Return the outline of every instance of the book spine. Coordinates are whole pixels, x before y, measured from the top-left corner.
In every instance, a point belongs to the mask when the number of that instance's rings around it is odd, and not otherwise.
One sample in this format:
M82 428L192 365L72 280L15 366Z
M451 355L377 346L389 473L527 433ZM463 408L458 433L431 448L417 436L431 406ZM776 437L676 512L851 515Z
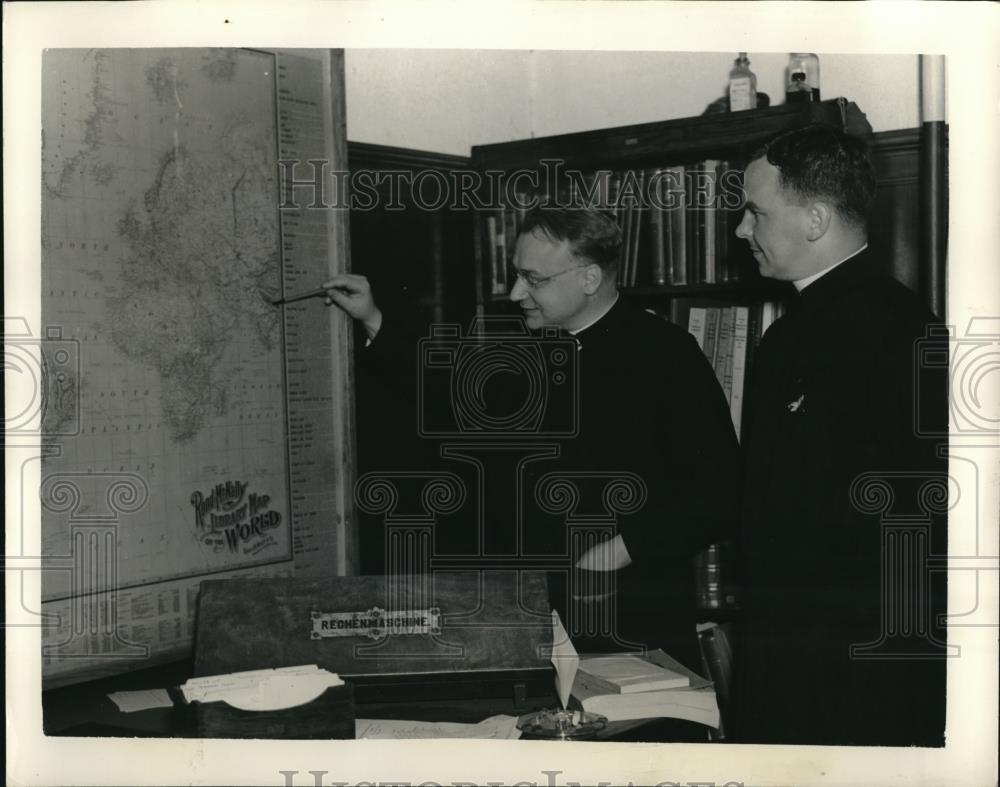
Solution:
M723 369L723 387L726 394L727 401L732 402L733 390L733 368L735 329L735 307L731 307L727 309L729 322L729 332L725 348L725 357Z
M625 208L622 198L622 173L614 172L610 175L608 186L609 205L619 228L622 232L622 248L618 271L618 285L622 285L624 268L627 257L627 252L626 248L627 238L625 231Z
M729 403L731 395L731 389L727 389L726 370L727 359L731 355L733 320L732 309L724 306L721 310L720 323L715 355L713 365L719 383L725 393Z
M661 208L663 189L662 182L664 170L660 169L651 170L651 184L650 189L654 196L653 202L649 207L650 268L650 283L659 286L665 285L668 281L667 258L664 241L664 216Z
M633 238L630 273L627 285L633 288L636 284L637 278L637 272L640 255L640 239L642 238L641 229L643 225L643 217L645 212L643 195L645 186L646 175L645 171L640 171L639 178L638 200L635 207L634 215Z
M732 213L727 207L723 190L725 181L724 174L729 168L729 163L725 161L719 161L716 172L716 195L717 209L716 214L717 222L715 255L719 281L724 282L736 279L729 258L729 247L730 235L736 227L731 223Z
M703 283L701 244L702 226L703 216L699 206L699 197L698 188L700 180L700 166L696 165L686 169L686 240L687 280L689 284L698 284Z
M713 363L716 351L721 310L717 307L706 307L705 328L705 340L704 351L706 356L710 363Z
M496 252L498 260L498 267L495 292L497 294L503 294L505 282L505 274L508 264L508 256L505 224L506 226L506 209L501 207L499 216L496 222L496 234L495 238Z
M703 241L703 249L705 276L705 283L716 283L718 279L716 253L716 235L717 209L716 204L717 194L716 183L718 160L708 160L703 164L704 204L702 208L704 232Z
M744 387L746 372L746 357L747 353L749 312L748 307L738 306L735 310L735 318L733 339L732 364L732 384L731 413L736 433L739 437L741 428L744 397Z
M504 213L504 224L506 256L506 263L508 266L512 264L516 243L517 233L516 214L514 208L508 207Z
M691 307L690 309L687 328L697 342L700 348L704 351L705 347L705 333L706 311L704 307Z
M686 187L686 173L684 167L672 167L672 174L673 203L670 212L671 252L671 264L672 284L682 286L690 283L687 276L686 203L687 198Z
M623 288L628 285L632 255L634 204L634 196L635 192L634 185L635 171L628 170L623 173L620 197L622 205L622 230L623 244L622 259L619 268L619 286Z
M670 319L674 324L687 330L689 324L690 300L683 298L675 298L671 300L670 309Z
M668 263L666 247L664 212L659 206L662 200L662 181L661 177L663 170L655 170L654 175L657 192L657 198L654 205L650 206L650 227L652 247L651 283L658 286L666 285L668 281Z
M494 295L501 294L498 289L501 285L496 238L497 238L496 217L489 215L486 219L486 242L489 250L490 276L491 293Z
M618 171L610 174L608 185L608 192L609 204L620 229L623 225L623 212L620 198L621 186L621 175Z
M721 607L722 595L720 581L720 572L719 549L714 543L695 557L695 573L697 604L701 609L717 609Z

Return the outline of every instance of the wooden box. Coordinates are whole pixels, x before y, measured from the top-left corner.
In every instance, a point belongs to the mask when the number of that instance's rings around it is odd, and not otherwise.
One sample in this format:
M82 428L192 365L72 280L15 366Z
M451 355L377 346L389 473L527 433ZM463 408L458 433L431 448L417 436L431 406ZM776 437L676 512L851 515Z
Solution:
M436 697L522 693L532 693L537 686L551 690L553 672L549 652L552 641L552 623L544 571L494 570L434 573L426 575L337 577L323 580L277 579L210 580L202 582L196 626L195 676L313 664L338 674L356 687L358 702L415 699L429 691Z

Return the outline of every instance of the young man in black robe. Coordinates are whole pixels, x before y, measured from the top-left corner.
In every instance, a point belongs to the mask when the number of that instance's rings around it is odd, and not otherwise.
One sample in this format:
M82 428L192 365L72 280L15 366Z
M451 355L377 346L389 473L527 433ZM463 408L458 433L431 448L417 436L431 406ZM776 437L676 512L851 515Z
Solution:
M597 210L541 208L529 213L517 242L511 300L519 305L529 329L559 328L558 340L574 348L579 380L573 403L564 397L545 405L578 409L578 429L575 435L534 435L539 446L556 448L558 455L524 462L520 484L525 528L518 549L531 565L552 567L551 596L580 650L615 650L659 647L693 669L699 669L692 557L709 545L730 535L738 513L739 466L738 447L726 399L706 358L688 332L631 304L618 293L616 272L623 240L614 220ZM402 329L380 313L362 276L342 276L327 283L331 301L364 324L370 343L367 361L384 359L384 368L400 370L400 356L415 357ZM510 525L494 512L486 510L488 530ZM508 395L501 389L482 393L502 400ZM512 397L525 395L512 378ZM601 532L594 542L586 535Z
M744 635L737 660L742 739L748 742L859 745L943 745L945 685L944 639L938 616L945 612L943 577L931 574L929 559L946 555L946 466L928 433L947 432L946 381L916 364L917 352L935 319L910 290L885 274L867 245L866 216L874 194L875 176L863 142L827 128L812 127L780 135L753 158L745 171L746 211L736 234L749 243L763 276L793 283L797 291L788 313L769 327L754 358L745 448L745 489L742 535L745 566Z

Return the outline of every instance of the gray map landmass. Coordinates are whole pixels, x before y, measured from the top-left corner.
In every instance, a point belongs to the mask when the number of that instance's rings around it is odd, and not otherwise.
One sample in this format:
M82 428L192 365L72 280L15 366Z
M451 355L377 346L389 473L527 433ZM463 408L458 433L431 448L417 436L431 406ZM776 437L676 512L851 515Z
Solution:
M127 357L155 368L160 379L163 416L173 439L180 444L194 438L209 416L226 414L225 379L219 372L228 347L234 337L250 336L260 353L276 349L280 328L279 314L269 301L278 288L279 252L273 153L255 141L258 135L248 118L236 113L220 134L218 155L192 153L182 145L163 154L157 173L141 201L133 200L118 223L118 231L127 251L121 266L119 289L107 300L113 344Z
M53 144L52 133L42 129L43 188L50 197L64 198L73 179L81 175L92 177L99 184L106 185L114 179L117 169L112 163L101 159L101 150L107 140L106 128L113 123L115 112L107 77L109 66L109 55L102 50L90 50L85 59L91 60L93 71L90 87L91 108L88 114L82 119L83 143L75 153L68 157L53 154L49 149Z
M210 59L200 68L203 75L213 82L224 82L231 83L235 77L238 66L238 62L234 51L230 49L217 49L209 51Z
M161 58L157 63L144 69L147 84L159 103L174 103L181 105L179 94L188 86L187 82L179 76L179 69L177 64L169 58Z

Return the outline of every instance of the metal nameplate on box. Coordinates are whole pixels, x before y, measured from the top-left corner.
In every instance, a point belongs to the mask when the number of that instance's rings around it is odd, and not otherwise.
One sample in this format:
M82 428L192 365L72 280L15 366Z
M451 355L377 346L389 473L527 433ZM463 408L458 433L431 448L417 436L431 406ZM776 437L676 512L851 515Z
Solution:
M310 638L315 639L331 637L355 637L361 634L372 639L380 639L387 636L410 635L436 635L441 633L440 610L436 608L421 610L413 610L390 613L383 609L375 607L362 612L328 612L312 611Z

